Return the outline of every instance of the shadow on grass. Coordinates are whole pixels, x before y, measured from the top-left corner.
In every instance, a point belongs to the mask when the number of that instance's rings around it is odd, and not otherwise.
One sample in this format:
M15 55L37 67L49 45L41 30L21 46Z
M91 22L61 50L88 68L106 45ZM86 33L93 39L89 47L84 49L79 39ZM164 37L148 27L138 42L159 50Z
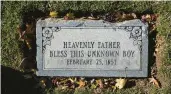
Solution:
M35 88L35 87L38 82L34 79L32 78L28 78L26 79L23 75L25 74L21 72L8 67L2 66L1 67L1 80L2 94L42 94L40 90L41 89Z
M155 43L157 32L158 31L153 31L153 33L152 31L150 35L149 33L149 51L148 56L149 60L147 61L149 62L148 65L148 75L150 78L151 74L151 70L152 72L151 67L153 67L156 61L156 57L154 56L155 48L156 43Z

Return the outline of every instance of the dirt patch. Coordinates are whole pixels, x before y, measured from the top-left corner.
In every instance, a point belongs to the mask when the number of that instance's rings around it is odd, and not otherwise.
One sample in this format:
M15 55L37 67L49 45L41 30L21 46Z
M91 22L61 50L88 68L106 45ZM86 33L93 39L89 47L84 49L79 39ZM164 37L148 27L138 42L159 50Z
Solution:
M156 66L158 71L161 67L163 63L163 60L162 60L164 56L163 52L166 46L165 40L164 36L157 35L156 40L156 46L154 55L156 56Z
M167 68L170 66L164 66L164 56L165 48L167 45L165 39L165 37L163 36L157 35L156 40L156 47L154 55L156 56L156 63L155 61L157 69L157 73L156 77L158 78L160 82L162 87L167 87L168 86L168 82L169 82L166 76L165 75L165 70L164 72L163 68Z

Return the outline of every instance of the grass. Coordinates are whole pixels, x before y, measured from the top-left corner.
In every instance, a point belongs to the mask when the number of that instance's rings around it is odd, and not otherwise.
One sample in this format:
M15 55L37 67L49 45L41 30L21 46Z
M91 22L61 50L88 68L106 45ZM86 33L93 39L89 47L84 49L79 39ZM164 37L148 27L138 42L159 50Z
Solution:
M159 89L154 86L150 84L146 87L140 88L137 86L133 86L135 87L114 91L114 92L110 90L103 91L103 93L108 94L116 93L117 94L139 94L143 93L154 94L170 94L171 92L171 66L171 60L168 55L171 50L171 38L168 38L169 33L171 33L171 2L148 2L136 1L132 2L124 1L107 2L99 1L101 2L96 1L96 2L91 1L91 2L86 1L70 2L63 2L53 1L49 2L45 1L27 1L29 2L23 1L2 1L1 4L2 4L1 9L1 16L2 20L1 25L1 34L2 44L1 42L2 48L1 57L2 59L1 64L15 69L19 69L18 67L22 59L22 54L20 49L19 49L22 43L18 39L18 34L16 30L17 25L19 24L21 20L20 18L22 9L26 9L23 11L27 11L27 5L31 8L35 7L42 11L47 13L47 15L50 10L55 10L60 12L63 16L66 12L70 11L86 13L84 12L91 12L106 13L110 11L117 11L121 10L129 12L133 12L144 13L142 12L148 9L151 10L155 13L159 14L159 21L157 25L157 31L159 36L163 36L165 45L160 54L162 56L158 57L161 58L162 63L157 75L159 79L159 80L163 86ZM71 91L71 93L80 94L87 94L92 92L92 90L82 89L81 90L77 90L74 92ZM57 94L64 94L68 93L68 92L60 90L56 90Z

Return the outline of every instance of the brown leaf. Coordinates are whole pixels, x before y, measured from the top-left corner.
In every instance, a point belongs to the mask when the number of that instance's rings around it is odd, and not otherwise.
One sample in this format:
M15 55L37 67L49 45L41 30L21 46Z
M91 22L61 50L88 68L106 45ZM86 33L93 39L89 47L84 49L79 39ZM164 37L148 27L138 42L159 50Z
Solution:
M78 82L79 86L78 88L84 87L85 85L85 81L81 80Z
M125 20L129 20L137 18L136 14L134 13L131 13L127 14L122 14L122 19Z
M72 83L76 82L71 78L67 79L71 81L71 83Z
M156 21L158 16L156 15L158 14L152 14L151 16L151 20Z
M152 15L148 14L144 17L146 17L146 21L150 22L151 20L151 16Z
M134 19L138 17L137 16L135 13L131 13L131 15Z
M64 15L64 20L69 20L69 17L65 16Z
M100 86L98 87L103 88L103 83L101 79L97 80L96 79L96 83Z
M158 80L156 79L152 76L152 78L149 78L150 82L151 83L152 83L158 87L159 89L160 87Z
M65 15L67 16L64 16L64 19L67 20L71 20L75 18L74 14L70 12Z

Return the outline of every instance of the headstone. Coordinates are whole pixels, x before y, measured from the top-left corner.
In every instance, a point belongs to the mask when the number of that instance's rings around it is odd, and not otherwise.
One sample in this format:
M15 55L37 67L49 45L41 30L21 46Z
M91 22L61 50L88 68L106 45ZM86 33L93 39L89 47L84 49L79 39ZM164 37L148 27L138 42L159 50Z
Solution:
M147 77L148 73L148 24L144 23L137 19L118 23L112 23L101 20L65 20L59 19L50 18L38 21L36 26L37 50L37 62L38 70L37 75L42 76L76 76L97 77Z

